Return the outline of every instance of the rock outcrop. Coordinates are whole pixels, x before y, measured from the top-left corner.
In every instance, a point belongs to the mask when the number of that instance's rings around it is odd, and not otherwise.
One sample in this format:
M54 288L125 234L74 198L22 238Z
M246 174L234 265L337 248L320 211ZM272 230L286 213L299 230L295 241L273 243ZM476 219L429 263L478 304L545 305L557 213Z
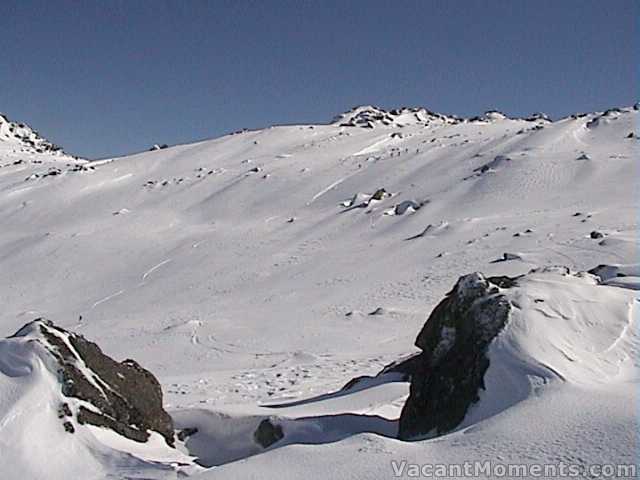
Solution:
M263 448L267 448L285 437L281 426L273 423L270 419L263 419L254 433L254 440Z
M67 156L60 147L56 145L44 138L36 131L26 124L10 121L4 114L0 113L0 140L12 140L22 147L24 151L31 153L46 153L59 156Z
M419 107L404 107L387 111L381 108L374 106L368 105L355 107L349 111L339 115L333 119L333 123L345 127L354 127L367 128L371 129L377 127L394 127L399 128L409 125L419 125L428 126L434 124L456 124L462 120L454 116L445 115Z
M76 430L75 424L88 424L108 428L129 439L140 442L147 441L152 430L163 436L169 446L174 446L174 432L172 419L163 408L161 386L152 374L133 360L116 361L104 354L98 346L79 335L67 331L44 319L37 319L21 328L13 337L26 337L41 344L47 356L45 362L56 370L62 394L70 400L60 406L58 413L65 429L72 433Z
M479 400L479 391L484 388L484 376L489 366L487 351L490 344L508 322L511 305L500 290L514 286L517 279L506 277L495 277L485 278L481 273L473 273L460 278L454 288L434 309L414 343L423 351L412 362L410 393L400 417L399 436L402 440L445 433L457 427L463 420L470 406Z

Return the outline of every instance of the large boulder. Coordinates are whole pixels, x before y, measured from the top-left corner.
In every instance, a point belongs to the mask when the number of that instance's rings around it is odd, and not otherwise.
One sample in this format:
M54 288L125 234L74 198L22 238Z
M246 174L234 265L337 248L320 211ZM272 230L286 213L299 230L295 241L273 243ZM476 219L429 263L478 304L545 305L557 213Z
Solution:
M254 433L254 440L263 448L267 448L282 439L284 436L282 426L275 424L268 418L261 421Z
M174 431L172 419L163 408L161 386L152 374L133 360L116 361L103 353L99 347L82 336L67 331L44 319L38 319L24 326L10 338L24 337L40 343L48 357L45 362L56 371L63 396L69 398L69 402L61 404L58 413L66 430L73 433L76 425L88 424L108 428L125 437L138 442L145 442L149 437L152 430L163 436L169 446L174 446Z
M415 343L422 351L412 362L410 393L401 413L398 437L405 439L441 434L456 428L463 420L470 406L479 400L479 391L484 388L484 376L489 366L487 352L489 345L507 323L511 305L501 290L515 285L516 280L508 277L497 277L485 278L481 273L473 273L460 278L454 288L434 309L418 336Z

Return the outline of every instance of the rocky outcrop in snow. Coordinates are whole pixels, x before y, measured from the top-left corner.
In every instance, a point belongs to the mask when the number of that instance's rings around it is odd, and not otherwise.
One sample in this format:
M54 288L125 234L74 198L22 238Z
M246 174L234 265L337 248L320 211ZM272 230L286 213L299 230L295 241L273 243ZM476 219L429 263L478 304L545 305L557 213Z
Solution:
M358 106L349 111L339 115L334 118L333 123L340 126L351 127L373 128L377 126L396 127L402 127L408 125L422 124L426 126L432 124L452 124L459 123L461 120L453 116L449 116L430 111L424 108L415 107L415 108L404 107L387 111L378 107L372 106Z
M536 269L517 277L484 277L480 272L463 276L432 312L414 343L422 350L410 363L410 394L403 408L399 423L399 437L406 440L435 436L468 426L495 415L532 395L540 386L555 382L573 383L577 385L599 385L636 377L638 369L639 347L634 308L636 300L635 291L640 289L638 264L599 265L589 272L573 272L565 267L551 266Z
M48 320L39 319L27 324L6 341L28 343L57 378L62 395L69 400L59 405L58 414L66 431L73 433L78 425L88 424L107 428L133 441L144 442L150 438L150 431L154 431L163 436L167 444L172 446L174 442L173 420L163 408L160 384L153 375L133 360L116 361L104 354L98 346L82 337L56 326Z
M484 387L484 375L489 366L487 351L489 345L507 323L511 306L506 297L500 293L502 288L514 286L515 280L507 277L497 277L485 278L481 273L473 273L460 278L455 286L432 312L414 343L423 351L413 362L414 372L411 377L410 395L402 411L399 429L399 438L408 439L423 435L444 433L456 427L464 418L470 406L479 400L478 391Z
M16 142L26 153L46 153L61 156L67 156L60 147L40 136L38 132L34 130L26 124L11 121L4 115L0 113L0 139L5 141L12 140Z

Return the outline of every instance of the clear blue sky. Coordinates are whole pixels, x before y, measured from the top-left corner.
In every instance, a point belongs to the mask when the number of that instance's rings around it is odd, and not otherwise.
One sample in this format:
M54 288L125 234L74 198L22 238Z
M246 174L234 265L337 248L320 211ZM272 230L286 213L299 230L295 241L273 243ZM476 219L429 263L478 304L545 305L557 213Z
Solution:
M119 155L148 148L152 143L181 143L218 136L244 127L253 128L280 123L325 122L356 104L374 104L382 107L423 106L441 112L469 116L494 108L515 116L541 110L555 117L634 103L638 97L638 0L556 0L328 1L219 1L61 1L1 0L0 5L0 110L14 119L27 122L72 153L93 158Z

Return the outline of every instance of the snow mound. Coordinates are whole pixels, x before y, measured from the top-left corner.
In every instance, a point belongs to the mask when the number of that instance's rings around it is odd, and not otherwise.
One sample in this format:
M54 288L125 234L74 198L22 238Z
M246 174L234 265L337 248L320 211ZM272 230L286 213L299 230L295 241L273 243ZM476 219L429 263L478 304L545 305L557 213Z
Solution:
M401 215L414 213L422 207L426 202L424 201L405 200L386 210L384 212L385 215L394 216L401 216Z
M340 205L344 207L348 210L359 208L366 208L375 204L383 201L383 200L392 196L393 195L389 193L383 188L379 188L376 192L372 194L360 192L356 193L353 197L340 203Z
M501 369L510 368L512 378L525 372L532 378L537 376L547 381L560 381L579 384L598 384L619 381L639 366L637 353L639 345L634 316L635 295L627 290L600 284L592 274L582 272L574 273L565 268L547 267L532 272L517 279L517 286L505 293L513 307L509 322L504 332L491 347L490 356ZM497 375L490 375L492 383L497 380Z

